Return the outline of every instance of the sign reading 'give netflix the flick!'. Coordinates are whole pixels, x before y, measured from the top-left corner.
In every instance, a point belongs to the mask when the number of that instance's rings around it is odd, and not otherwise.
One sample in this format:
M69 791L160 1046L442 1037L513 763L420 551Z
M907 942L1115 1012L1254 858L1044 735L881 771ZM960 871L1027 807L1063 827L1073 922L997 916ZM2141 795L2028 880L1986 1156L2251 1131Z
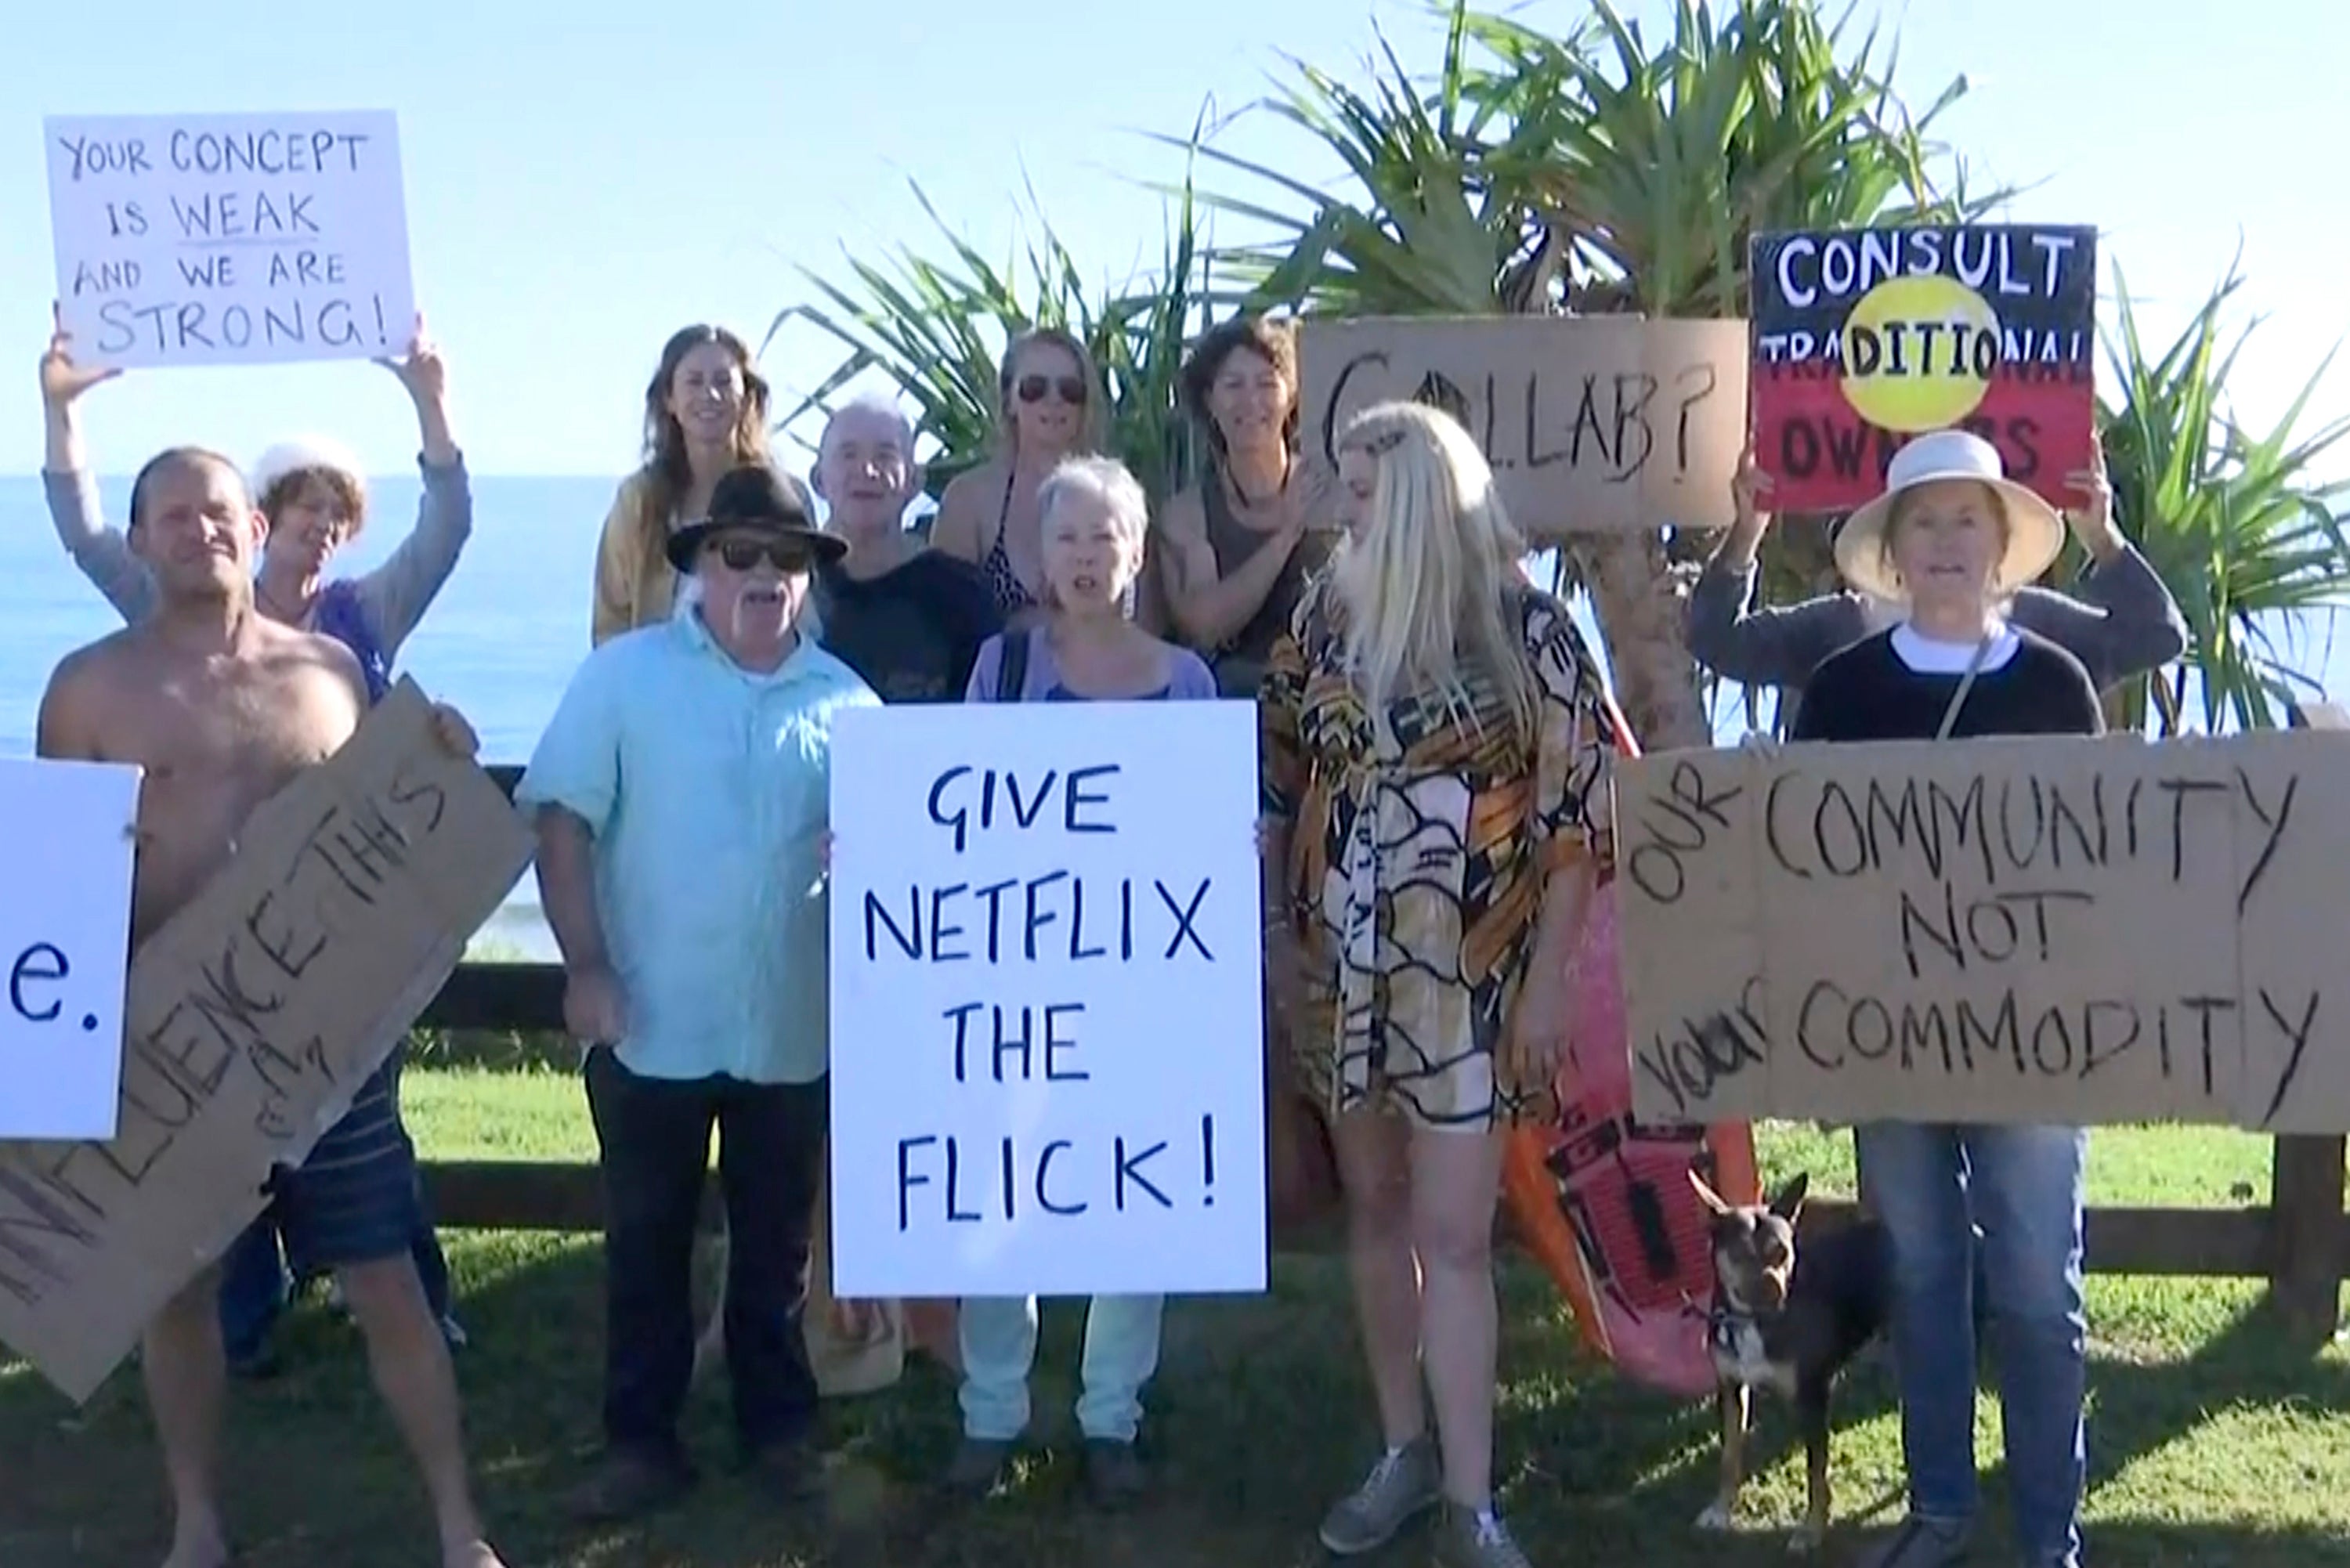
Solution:
M411 337L415 317L396 118L389 112L49 118L44 127L60 314L78 362L120 367L268 363L372 358L400 352Z

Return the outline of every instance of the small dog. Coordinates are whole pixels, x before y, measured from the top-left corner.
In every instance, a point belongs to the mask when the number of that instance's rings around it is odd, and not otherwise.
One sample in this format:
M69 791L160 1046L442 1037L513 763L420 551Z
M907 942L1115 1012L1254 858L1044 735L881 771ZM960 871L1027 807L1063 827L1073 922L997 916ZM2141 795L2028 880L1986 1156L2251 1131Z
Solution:
M1711 1241L1715 1285L1709 1318L1709 1341L1718 1380L1717 1403L1722 1442L1719 1493L1695 1521L1699 1529L1729 1530L1742 1484L1755 1389L1770 1388L1794 1404L1805 1449L1808 1490L1806 1518L1789 1543L1794 1551L1815 1550L1825 1533L1831 1509L1828 1468L1831 1389L1840 1372L1887 1327L1891 1289L1890 1258L1884 1230L1868 1219L1805 1240L1798 1264L1797 1223L1807 1192L1807 1176L1800 1174L1767 1206L1742 1207L1730 1205L1693 1169L1689 1179L1714 1218Z

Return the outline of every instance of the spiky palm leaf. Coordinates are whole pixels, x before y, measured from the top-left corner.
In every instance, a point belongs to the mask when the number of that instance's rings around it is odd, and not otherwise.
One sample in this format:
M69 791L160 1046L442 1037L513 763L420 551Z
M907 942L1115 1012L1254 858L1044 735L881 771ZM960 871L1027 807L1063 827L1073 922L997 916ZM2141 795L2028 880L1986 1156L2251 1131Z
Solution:
M1010 264L999 269L944 220L917 184L914 193L947 248L943 258L900 245L878 262L848 255L844 281L801 268L819 300L785 307L769 327L768 340L795 321L813 326L842 345L846 356L779 421L785 425L827 404L847 385L871 369L895 381L918 406L919 426L940 448L928 462L930 492L935 496L955 474L984 459L994 437L998 360L1009 337L1032 326L1062 327L1087 345L1106 382L1107 442L1156 498L1187 483L1193 459L1178 398L1178 373L1186 344L1205 324L1212 280L1198 209L1186 182L1170 211L1164 254L1156 275L1116 289L1096 289L1030 194L1024 213L1031 236Z
M2223 342L2222 315L2244 280L2233 267L2167 348L2150 353L2119 265L2114 267L2116 325L2105 342L2113 398L2099 412L2117 514L2178 602L2190 634L2185 659L2154 678L2149 691L2164 733L2282 725L2287 703L2318 691L2318 680L2294 663L2312 611L2330 614L2350 601L2350 549L2335 511L2346 486L2316 478L2317 461L2350 433L2350 420L2334 421L2304 438L2298 431L2331 354L2266 435L2250 435L2222 404L2229 375L2257 321ZM2146 723L2146 689L2126 692L2121 720L2135 726ZM2075 550L2059 568L2069 575L2082 566ZM2190 694L2199 696L2199 716L2187 712Z
M1418 84L1382 40L1371 87L1359 90L1305 65L1263 109L1305 131L1347 175L1330 192L1268 165L1210 151L1211 159L1272 189L1265 198L1208 194L1211 205L1270 228L1271 236L1230 259L1261 300L1342 314L1449 315L1557 311L1730 316L1742 310L1746 238L1758 225L1838 225L1950 209L1926 176L1942 155L1923 139L1927 127L1965 88L1954 81L1922 115L1908 113L1873 62L1874 35L1849 58L1840 24L1824 28L1807 0L1754 0L1719 23L1709 7L1683 0L1669 40L1652 47L1604 0L1587 26L1562 37L1455 1L1446 8L1445 47L1432 82ZM1659 534L1591 541L1561 556L1570 580L1590 588L1627 714L1650 744L1702 744L1711 735L1696 675L1680 634L1685 576Z

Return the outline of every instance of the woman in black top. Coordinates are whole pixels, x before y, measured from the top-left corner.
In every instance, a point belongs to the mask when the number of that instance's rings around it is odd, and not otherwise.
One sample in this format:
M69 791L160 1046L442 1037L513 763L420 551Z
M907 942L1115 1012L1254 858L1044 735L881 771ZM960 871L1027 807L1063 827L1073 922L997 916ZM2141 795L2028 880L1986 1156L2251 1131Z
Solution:
M1298 452L1299 390L1294 328L1289 323L1244 315L1204 333L1181 370L1183 408L1207 444L1210 460L1201 483L1170 497L1159 520L1171 615L1182 640L1208 659L1225 698L1254 700L1274 645L1286 630L1306 581L1324 566L1339 535L1335 511L1335 473Z
M1974 1433L1973 1226L1983 1229L1981 1285L1998 1324L1998 1359L2009 1482L2018 1545L2029 1568L2080 1568L2079 1510L2085 1481L2085 1329L2082 1272L2086 1130L2078 1127L1874 1122L1854 1129L1868 1198L1893 1239L1895 1284L1892 1323L1909 1483L1909 1519L1864 1563L1870 1568L1939 1568L1964 1560L1978 1506ZM1974 436L1951 430L1916 439L1890 464L1887 493L1853 516L1836 543L1839 570L1856 587L1901 603L1903 619L1827 659L1810 681L1796 720L1794 739L1854 742L2102 732L2098 698L2081 662L2055 644L2008 623L2002 613L2012 594L2044 571L2062 545L2064 525L2044 501L2003 477L1996 450Z

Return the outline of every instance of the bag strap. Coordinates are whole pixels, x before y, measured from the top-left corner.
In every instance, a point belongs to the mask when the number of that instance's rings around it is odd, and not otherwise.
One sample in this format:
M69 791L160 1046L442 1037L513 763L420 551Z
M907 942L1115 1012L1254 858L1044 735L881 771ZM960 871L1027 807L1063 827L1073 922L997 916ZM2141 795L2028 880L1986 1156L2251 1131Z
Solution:
M1961 708L1993 643L1993 636L1987 636L1980 640L1957 688L1944 711L1935 739L1939 742L1950 738Z
M1019 701L1023 696L1029 657L1029 628L1007 630L1003 636L997 673L992 699L997 701Z

